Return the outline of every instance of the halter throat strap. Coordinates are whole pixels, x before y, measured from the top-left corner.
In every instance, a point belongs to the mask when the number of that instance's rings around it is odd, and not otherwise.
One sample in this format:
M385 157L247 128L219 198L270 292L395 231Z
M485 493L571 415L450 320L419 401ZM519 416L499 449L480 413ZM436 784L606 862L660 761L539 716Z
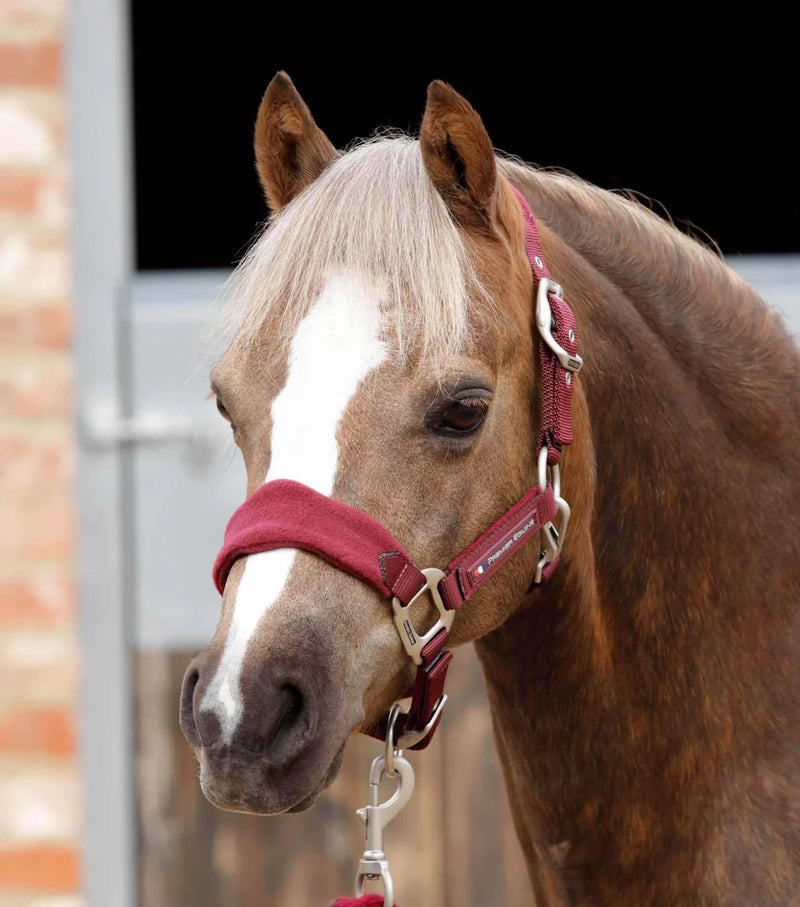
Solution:
M235 511L226 529L224 542L213 571L215 586L222 595L232 565L243 556L279 548L295 548L308 551L364 582L392 603L395 624L405 650L418 667L409 711L394 718L392 747L422 749L428 745L438 724L444 702L445 680L452 654L446 647L454 614L511 557L531 540L539 538L543 546L534 583L548 579L558 564L570 511L560 492L559 460L563 446L572 442L571 415L572 375L582 364L577 352L577 334L574 316L544 263L541 242L533 214L523 196L514 188L523 210L526 254L530 261L536 290L536 318L539 335L542 411L537 447L540 481L443 569L419 569L397 539L386 527L364 512L291 480L275 480L262 485ZM430 595L438 615L434 625L420 633L412 620L412 607L422 595ZM383 740L387 733L387 719L367 731ZM560 531L552 524L558 513L561 518Z

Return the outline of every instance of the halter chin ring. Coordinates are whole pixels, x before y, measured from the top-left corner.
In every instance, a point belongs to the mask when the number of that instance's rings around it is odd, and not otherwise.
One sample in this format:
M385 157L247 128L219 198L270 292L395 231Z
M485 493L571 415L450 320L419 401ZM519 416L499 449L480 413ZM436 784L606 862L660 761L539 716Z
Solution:
M442 630L449 632L455 616L455 611L446 609L438 588L439 582L445 578L445 573L437 568L427 568L420 571L425 577L426 583L405 606L395 595L392 599L395 626L406 652L416 665L422 665L422 649ZM430 593L431 599L437 610L439 616L435 623L423 634L418 633L410 618L410 611L414 604L426 592Z
M563 368L569 372L578 372L583 364L582 358L576 354L572 355L559 344L553 336L553 317L548 295L551 293L560 300L563 296L562 286L550 279L542 277L539 281L536 304L536 318L538 330L543 340L555 355Z

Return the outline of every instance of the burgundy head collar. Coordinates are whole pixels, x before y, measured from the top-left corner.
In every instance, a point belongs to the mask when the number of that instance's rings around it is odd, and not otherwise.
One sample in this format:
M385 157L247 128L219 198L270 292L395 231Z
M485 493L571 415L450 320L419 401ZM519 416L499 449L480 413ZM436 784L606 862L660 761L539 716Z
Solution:
M539 482L444 569L418 569L404 548L384 526L367 514L292 480L274 480L260 487L234 513L226 529L224 543L214 566L214 582L221 595L233 563L242 556L273 549L290 547L309 551L373 587L379 594L392 601L395 623L403 646L418 668L409 711L400 715L394 727L394 747L422 749L430 742L445 700L444 684L452 653L445 648L455 611L521 547L537 537L542 547L534 582L546 581L557 566L569 518L569 506L561 496L559 463L562 447L572 442L571 417L572 374L581 368L574 315L546 267L534 215L522 195L515 189L525 220L525 245L536 288L536 321L539 334L542 410L537 449L539 460ZM420 634L410 616L415 600L428 592L438 612L437 622ZM381 739L385 738L386 718L368 732ZM552 522L558 513L561 519L558 531Z

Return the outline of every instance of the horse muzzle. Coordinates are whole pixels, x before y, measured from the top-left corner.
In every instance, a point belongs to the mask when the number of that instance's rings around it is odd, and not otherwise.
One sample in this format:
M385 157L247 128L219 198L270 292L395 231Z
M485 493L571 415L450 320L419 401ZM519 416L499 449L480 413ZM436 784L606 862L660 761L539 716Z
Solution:
M359 704L350 710L333 696L341 687L325 668L325 654L318 651L314 660L279 656L256 660L242 676L235 700L229 690L212 689L208 697L209 685L217 682L218 660L211 648L193 660L184 676L180 712L181 728L199 760L202 791L210 801L221 808L258 814L274 814L308 807L336 776L345 742L352 728L363 719Z

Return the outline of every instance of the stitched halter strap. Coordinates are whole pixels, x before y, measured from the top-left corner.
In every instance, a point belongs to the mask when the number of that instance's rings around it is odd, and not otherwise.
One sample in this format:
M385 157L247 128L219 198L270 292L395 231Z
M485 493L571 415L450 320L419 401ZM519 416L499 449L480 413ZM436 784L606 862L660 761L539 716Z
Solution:
M548 579L557 565L570 510L560 494L559 461L562 447L572 441L571 418L572 373L581 367L574 316L546 267L534 216L522 195L515 189L525 220L525 248L534 276L540 361L542 410L537 450L539 457L539 482L452 561L444 571L433 568L419 570L401 544L381 523L359 510L291 480L274 480L260 487L234 513L226 529L224 543L214 565L214 582L221 595L232 566L239 557L279 548L296 548L308 551L366 583L392 602L397 631L407 652L418 667L410 710L395 717L392 745L421 750L429 744L441 715L446 675L453 654L445 648L454 614L506 561L531 540L541 538L544 547L535 582ZM427 592L439 612L435 624L423 633L418 632L410 616L414 601ZM371 735L385 740L388 718L368 730ZM561 513L561 537L551 522ZM553 482L548 481L548 467L552 470Z

